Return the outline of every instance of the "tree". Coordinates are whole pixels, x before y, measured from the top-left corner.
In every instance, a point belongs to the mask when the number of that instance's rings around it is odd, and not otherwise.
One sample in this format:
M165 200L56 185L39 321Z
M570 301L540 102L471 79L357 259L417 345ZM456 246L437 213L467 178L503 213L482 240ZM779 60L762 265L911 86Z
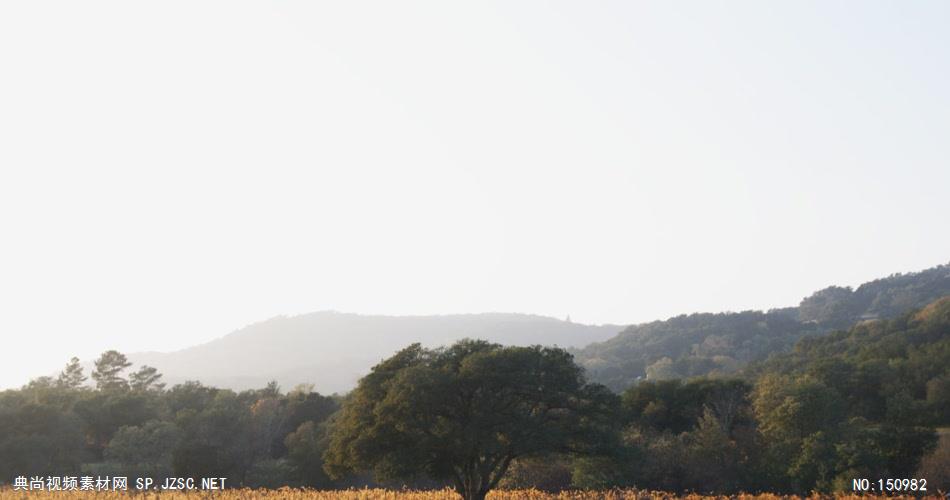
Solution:
M736 443L732 440L721 419L712 408L706 407L694 430L682 436L686 453L685 467L686 471L685 483L692 489L721 492L730 492L738 490L740 460L742 454Z
M88 446L96 458L101 458L104 450L116 432L124 426L138 426L158 417L158 410L154 404L154 399L150 395L125 391L96 391L76 402L73 409L82 420Z
M252 448L256 458L260 457L267 458L271 457L281 436L283 425L287 418L287 409L279 398L267 397L257 401L250 406L250 425Z
M783 377L764 377L757 387L754 404L763 434L777 442L788 442L799 445L809 436L822 430L826 434L837 429L844 419L845 411L840 395L835 391L816 381L807 377L789 380Z
M172 475L171 460L173 451L177 443L180 431L173 423L153 420L138 426L125 426L119 429L112 438L104 452L104 456L107 461L117 463L123 474L154 477L166 477Z
M327 448L326 425L318 424L313 421L306 421L293 432L287 435L285 439L285 444L288 451L288 457L293 466L297 478L305 485L309 487L325 488L331 485L330 480L323 470L323 455Z
M174 386L169 390L163 393L163 398L169 411L173 416L182 410L188 410L201 411L212 404L220 390L215 388L205 386L196 381L188 381L182 384L178 384Z
M680 375L676 372L672 359L668 357L663 357L646 368L646 376L648 380L663 380L679 378Z
M221 390L216 393L213 399L204 409L198 410L188 408L178 411L175 416L175 424L181 431L181 439L172 454L173 473L181 477L227 477L237 485L244 485L247 474L256 457L253 443L250 407L239 396L228 390Z
M926 396L928 404L930 405L935 416L933 420L940 424L950 424L950 373L946 373L941 376L931 379L926 386Z
M92 378L96 381L98 390L119 390L128 389L128 382L120 376L120 373L131 365L124 354L114 350L110 350L103 353L95 362L95 369L92 373Z
M547 455L538 457L519 459L513 461L505 477L500 483L500 488L507 489L534 489L553 492L570 489L573 481L573 464L569 457L553 455Z
M836 464L839 460L833 444L843 441L842 429L846 416L846 409L840 395L820 382L808 376L796 378L769 374L762 378L757 385L753 402L760 430L769 444L770 460L778 467L785 467L787 476L792 482L793 489L802 492L810 491L817 486L827 488L836 474Z
M497 486L514 459L550 453L594 453L609 448L617 436L615 426L618 398L602 386L586 384L571 355L562 349L538 347L506 347L481 341L463 340L448 348L428 350L414 344L374 367L344 403L338 419L334 423L325 468L334 478L350 470L371 469L380 478L410 478L421 474L451 483L465 500L484 499L489 490Z
M48 475L79 474L83 459L83 438L77 416L71 412L65 412L57 406L29 401L8 401L0 401L0 477L9 478L23 474Z
M130 375L129 382L132 390L139 391L144 391L153 390L160 391L164 389L165 384L159 382L162 376L154 367L143 365L140 369Z
M58 376L56 384L61 387L71 389L79 389L87 379L83 373L83 369L77 357L73 357L66 366L59 376Z
M644 381L626 390L622 396L623 416L624 422L632 424L643 429L680 433L692 430L707 410L711 410L713 415L726 434L730 433L736 425L746 423L750 418L748 397L752 387L746 382L735 379L700 379L685 382L678 380Z
M950 433L942 436L937 447L929 454L924 457L918 470L914 477L923 478L928 478L928 488L941 491L950 491Z

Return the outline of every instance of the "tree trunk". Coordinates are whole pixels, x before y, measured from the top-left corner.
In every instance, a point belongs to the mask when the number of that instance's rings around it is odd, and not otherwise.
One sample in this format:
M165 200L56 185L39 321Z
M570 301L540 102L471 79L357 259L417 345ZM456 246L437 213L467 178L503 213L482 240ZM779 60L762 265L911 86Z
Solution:
M485 499L490 488L484 486L487 481L476 474L470 473L459 483L457 484L456 491L462 496L463 500L485 500Z
M473 488L471 489L467 489L460 493L464 500L485 500L487 495L487 491L483 491L478 489Z

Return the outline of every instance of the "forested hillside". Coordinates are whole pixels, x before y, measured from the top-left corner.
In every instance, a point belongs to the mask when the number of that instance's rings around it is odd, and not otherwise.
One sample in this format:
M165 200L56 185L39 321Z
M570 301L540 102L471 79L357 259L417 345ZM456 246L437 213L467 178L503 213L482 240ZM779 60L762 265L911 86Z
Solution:
M171 353L134 353L127 355L133 363L157 367L171 384L192 380L222 388L242 390L260 387L272 380L284 387L292 387L303 382L313 384L323 394L349 391L373 365L410 343L418 342L426 346L446 345L464 338L480 338L508 345L534 345L582 346L612 337L624 327L613 325L587 325L538 315L497 313L415 316L365 315L328 311L277 317L250 325L213 341Z
M829 335L800 340L790 352L751 367L743 379L697 378L689 381L675 380L647 381L629 388L623 395L625 466L596 470L590 463L585 471L595 477L666 490L732 491L765 489L798 491L848 489L851 477L904 477L927 478L931 489L950 488L950 439L944 438L937 450L936 428L950 425L950 296L891 320L868 321Z
M750 366L740 378L644 381L618 395L597 384L589 384L568 353L558 348L512 347L472 340L433 350L413 344L373 367L346 397L326 397L305 386L283 393L275 384L241 393L189 383L166 387L157 371L147 366L130 372L131 362L113 350L101 355L91 375L96 388L87 387L81 364L74 358L57 378L40 377L21 389L0 392L0 485L20 475L116 475L164 477L228 477L232 486L310 485L327 489L375 483L373 478L424 487L453 486L467 498L481 498L492 488L542 487L548 489L625 487L727 493L742 491L803 492L849 489L851 478L926 478L928 492L950 487L950 439L939 442L935 428L950 425L950 296L890 320L866 320L845 331L799 340L789 352ZM742 319L767 325L772 316L749 313ZM787 324L777 320L776 333Z
M641 379L654 380L735 373L750 363L766 359L771 354L785 352L801 338L844 328L863 320L894 317L910 309L922 307L941 296L950 295L950 265L942 265L921 272L896 275L866 283L853 290L849 287L831 287L821 290L802 300L798 306L768 311L749 311L733 313L681 315L667 320L630 326L611 339L574 351L577 361L586 368L591 379L618 391Z
M855 413L872 420L891 419L919 425L950 426L950 296L940 299L920 310L891 320L872 320L862 322L845 331L839 331L820 337L801 339L791 352L751 366L748 371L751 376L780 386L787 377L806 377L835 391L845 406Z

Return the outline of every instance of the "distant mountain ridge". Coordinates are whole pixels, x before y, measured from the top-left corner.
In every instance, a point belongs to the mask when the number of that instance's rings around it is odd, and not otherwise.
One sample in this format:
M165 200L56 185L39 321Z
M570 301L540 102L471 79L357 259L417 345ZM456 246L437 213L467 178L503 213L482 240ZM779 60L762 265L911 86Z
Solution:
M286 390L302 383L312 383L317 391L325 394L348 391L379 361L412 343L418 342L429 347L446 345L463 338L478 338L509 345L556 345L564 347L581 346L608 339L624 328L619 325L587 325L536 315L505 313L496 313L420 316L380 316L323 311L295 316L280 316L247 326L213 341L171 353L144 352L127 355L135 365L149 365L158 368L169 385L195 379L205 384L238 390L262 387L274 379Z
M611 339L574 350L575 359L586 368L591 379L619 391L641 379L662 379L735 373L751 362L763 360L774 354L787 352L800 338L846 328L860 321L893 318L911 309L920 308L950 293L950 263L914 273L896 274L863 284L856 289L834 286L820 290L802 300L798 306L771 310L713 314L703 313L677 316L666 320L630 326Z
M849 287L832 286L816 292L803 300L797 308L798 320L809 321L833 328L847 328L857 321L871 319L893 318L913 309L922 308L934 300L950 293L950 263L914 273L897 274L865 283L853 290Z
M463 338L478 338L509 345L554 345L570 348L576 359L587 370L589 378L618 391L641 379L661 379L737 373L747 365L787 351L801 338L842 329L861 321L895 317L909 310L922 307L950 293L950 263L914 273L896 274L866 283L856 288L833 286L818 291L803 299L798 306L761 311L685 314L665 320L629 326L609 325L591 326L537 315L500 313L412 316L364 315L326 311L293 316L279 316L243 328L210 342L171 353L132 353L128 358L136 365L156 366L170 385L194 379L208 385L239 390L260 387L275 379L285 390L302 383L311 383L321 393L346 392L376 363L415 341L429 347L446 345Z

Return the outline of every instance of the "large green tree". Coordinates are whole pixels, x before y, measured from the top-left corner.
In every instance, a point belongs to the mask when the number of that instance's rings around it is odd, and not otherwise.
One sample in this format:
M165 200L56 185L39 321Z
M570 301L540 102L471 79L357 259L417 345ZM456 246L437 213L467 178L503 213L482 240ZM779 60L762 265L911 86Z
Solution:
M505 347L487 342L466 340L444 349L428 350L414 344L376 366L344 403L341 413L334 423L325 468L334 477L351 470L372 470L380 478L408 478L423 475L450 483L467 500L484 498L500 481L514 459L554 452L567 453L595 453L609 448L617 434L614 424L619 399L602 386L587 384L570 354L558 348L528 347Z

